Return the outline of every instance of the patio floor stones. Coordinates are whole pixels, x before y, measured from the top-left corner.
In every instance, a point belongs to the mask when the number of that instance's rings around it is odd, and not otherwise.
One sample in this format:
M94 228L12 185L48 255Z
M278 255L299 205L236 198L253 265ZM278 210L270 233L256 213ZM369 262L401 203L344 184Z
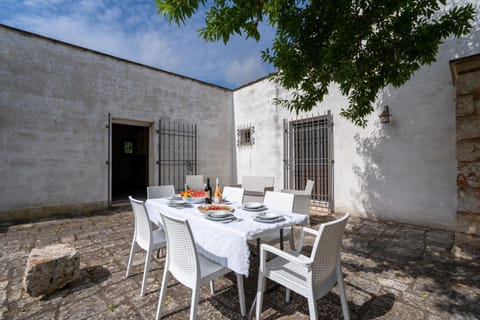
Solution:
M0 225L0 319L154 319L163 271L164 259L152 258L146 294L143 298L139 294L145 256L139 252L134 262L133 275L126 279L125 274L133 231L133 216L129 208L117 208L94 215L38 222L21 225ZM437 230L389 222L380 222L351 218L345 231L342 259L347 295L352 319L419 319L423 320L452 319L480 319L480 282L477 278L480 265L480 252L470 249L457 258L450 253L453 245L453 233ZM28 255L31 249L53 243L68 243L76 247L81 256L79 278L62 289L42 298L31 298L24 292L21 283ZM199 319L240 319L237 289L234 275L230 274L215 283L216 294L211 296L208 286L201 289ZM267 293L262 315L271 319L309 319L306 299L294 293L290 304L284 302L285 289L278 287ZM189 314L191 291L177 282L171 281L167 293L166 319L185 319ZM317 302L320 319L339 319L341 308L336 286L328 295ZM252 256L250 276L244 280L247 306L249 308L256 291L256 268L257 258ZM333 220L331 216L318 214L311 216L312 227L318 229L318 223ZM310 238L306 243L313 244Z

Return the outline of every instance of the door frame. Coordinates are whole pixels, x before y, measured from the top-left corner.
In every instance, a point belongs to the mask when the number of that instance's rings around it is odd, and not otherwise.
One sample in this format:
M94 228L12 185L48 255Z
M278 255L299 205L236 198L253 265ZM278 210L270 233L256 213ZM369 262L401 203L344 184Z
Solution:
M155 162L154 156L155 138L155 121L148 121L132 119L128 119L120 117L114 117L109 112L108 117L108 122L109 122L107 126L108 130L108 158L107 162L108 166L108 206L111 207L112 205L112 190L113 188L112 183L113 179L112 174L112 143L113 139L112 126L114 124L120 124L140 127L144 127L148 128L148 163L147 167L148 173L148 184L153 186L154 182L154 178Z

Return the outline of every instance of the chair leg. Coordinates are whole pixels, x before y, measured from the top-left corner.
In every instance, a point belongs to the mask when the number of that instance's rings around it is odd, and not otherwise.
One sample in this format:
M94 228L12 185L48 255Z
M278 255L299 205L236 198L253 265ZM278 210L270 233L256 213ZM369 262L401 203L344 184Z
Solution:
M136 249L136 243L135 239L133 239L131 247L131 249L127 266L126 276L127 278L130 274L131 267L133 262L133 257L135 253Z
M338 288L340 296L343 314L344 316L344 320L348 320L350 319L349 314L348 302L346 298L345 288L343 278L342 272L337 270L337 280Z
M153 253L149 250L147 250L146 254L144 272L142 284L141 291L141 296L144 296L147 279L149 271L149 267L151 259L151 253Z
M210 290L212 295L214 295L215 291L214 290L214 282L212 279L209 284L210 284Z
M316 300L314 296L310 296L309 298L308 296L308 300L310 319L313 320L317 320L318 318L318 313L317 309Z
M163 248L158 249L157 254L157 259L158 259L162 258L166 256L166 247L161 247Z
M285 300L288 304L291 300L291 290L287 288L286 287Z
M192 296L190 314L190 320L196 320L197 314L197 310L199 299L200 292L200 288L198 284L192 290Z
M289 242L290 246L290 250L294 251L295 249L295 240L293 234L293 229L291 229L290 234Z
M238 293L239 297L240 306L241 316L245 316L246 312L245 300L244 289L243 280L243 276L240 274L236 274L237 280Z
M162 310L163 308L166 295L167 285L168 287L169 276L169 272L167 268L165 268L163 276L159 299L156 316L156 320L159 320L161 316Z
M266 279L260 272L259 277L257 291L257 298L256 305L257 303L256 310L256 320L260 320L261 318L262 307L263 301L263 296L265 289L266 283Z

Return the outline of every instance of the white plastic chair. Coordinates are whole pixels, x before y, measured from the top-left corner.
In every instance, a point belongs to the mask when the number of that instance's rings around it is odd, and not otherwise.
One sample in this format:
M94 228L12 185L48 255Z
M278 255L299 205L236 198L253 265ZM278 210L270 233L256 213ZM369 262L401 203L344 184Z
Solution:
M204 190L205 186L204 177L203 175L186 175L186 183L189 188L193 190Z
M268 208L269 212L276 213L292 213L294 200L294 195L289 193L276 192L272 191L265 192L264 205ZM279 231L273 231L269 232L263 233L260 239L262 243L274 244L280 242L280 236ZM289 240L291 248L294 248L294 239L292 230L291 226L283 229L283 240Z
M243 188L225 186L223 190L223 192L222 197L229 201L241 204L243 202L244 190Z
M178 219L164 213L160 213L164 225L167 237L167 254L156 317L157 320L160 319L168 285L170 272L180 283L192 289L192 296L190 314L190 319L196 319L197 313L197 308L200 292L200 286L205 283L213 280L231 271L231 270L197 253L197 251L188 221L184 219ZM245 316L245 300L243 282L243 276L236 273L241 315Z
M135 227L127 269L126 276L129 277L135 251L137 250L137 246L146 251L145 263L141 291L141 296L144 296L147 278L148 274L152 251L163 248L166 248L166 239L164 231L162 229L154 230L151 229L151 224L144 203L129 196L130 201L134 215Z
M306 193L304 194L311 195L312 191L313 191L314 181L312 180L307 180L304 192Z
M174 195L175 194L175 190L173 185L164 185L160 186L151 186L147 187L147 199L164 198L169 197Z
M307 298L309 307L310 319L318 319L316 301L329 292L337 282L341 301L344 319L349 320L348 304L345 293L340 257L342 238L347 221L350 215L347 213L344 217L321 225L319 231L304 227L300 241L303 245L304 231L316 236L310 257L301 254L301 245L299 250L286 252L267 244L261 244L259 275L257 294L256 320L259 320L261 315L263 294L266 284L266 277L286 287L286 301L290 301L290 294L291 290ZM268 251L277 256L269 261L266 261Z
M307 180L306 185L304 190L293 190L289 189L281 190L282 192L294 194L294 201L293 212L297 213L310 214L310 205L311 195L313 190L314 182L313 180Z

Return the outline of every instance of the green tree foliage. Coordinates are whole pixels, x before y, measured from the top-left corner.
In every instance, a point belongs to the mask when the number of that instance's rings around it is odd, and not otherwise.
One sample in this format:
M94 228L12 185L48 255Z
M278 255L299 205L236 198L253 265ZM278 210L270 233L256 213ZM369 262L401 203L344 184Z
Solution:
M452 35L458 37L468 34L475 12L472 3L447 8L444 0L231 0L156 0L159 13L168 16L170 22L185 24L201 6L207 8L204 27L198 30L204 40L228 42L231 35L238 34L249 38L260 39L258 24L265 19L276 31L272 47L262 52L263 60L273 65L279 71L272 75L276 82L293 92L290 99L276 99L276 103L296 111L309 111L328 94L328 87L333 82L338 84L342 94L348 97L349 105L341 111L341 115L360 126L366 126L366 116L373 111L373 104L380 90L389 85L397 87L405 83L420 66L433 63L442 40Z

